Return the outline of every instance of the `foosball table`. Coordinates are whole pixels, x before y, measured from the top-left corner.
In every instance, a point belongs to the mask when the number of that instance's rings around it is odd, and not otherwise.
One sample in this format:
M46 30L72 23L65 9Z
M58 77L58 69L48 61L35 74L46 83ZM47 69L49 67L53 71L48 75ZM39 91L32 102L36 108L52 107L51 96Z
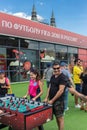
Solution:
M27 99L20 98L13 96L15 97L11 96L5 96L7 97L0 98L0 109L4 112L0 114L0 123L7 125L11 127L12 127L13 130L31 130L36 127L41 125L51 120L52 120L53 117L52 112L52 105L46 103L38 102Z

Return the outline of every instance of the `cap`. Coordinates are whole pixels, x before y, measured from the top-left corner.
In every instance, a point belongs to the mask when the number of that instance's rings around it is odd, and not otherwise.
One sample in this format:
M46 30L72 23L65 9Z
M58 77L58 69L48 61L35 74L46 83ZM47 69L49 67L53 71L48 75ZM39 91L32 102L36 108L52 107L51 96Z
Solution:
M0 74L5 73L5 71L4 70L0 70Z
M61 61L60 66L66 66L68 65L64 62L62 62Z

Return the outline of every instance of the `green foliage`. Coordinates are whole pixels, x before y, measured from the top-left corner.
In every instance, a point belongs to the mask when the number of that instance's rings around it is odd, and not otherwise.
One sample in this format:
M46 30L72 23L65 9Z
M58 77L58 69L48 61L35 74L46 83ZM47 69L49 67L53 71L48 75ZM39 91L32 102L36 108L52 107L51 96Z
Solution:
M71 94L69 94L69 109L65 114L65 118L64 116L65 120L65 129L63 130L87 130L87 124L86 126L87 122L87 113L82 110L79 109L74 107L74 96L71 96ZM28 86L28 83L19 83L17 84L12 84L12 90L14 94L18 97L22 97L26 94ZM44 125L44 130L58 130L55 118L54 116L53 120L45 124ZM47 87L46 86L46 82L43 87L44 91L44 94L42 96L42 100L45 98L46 94ZM8 128L3 128L3 130L8 130Z

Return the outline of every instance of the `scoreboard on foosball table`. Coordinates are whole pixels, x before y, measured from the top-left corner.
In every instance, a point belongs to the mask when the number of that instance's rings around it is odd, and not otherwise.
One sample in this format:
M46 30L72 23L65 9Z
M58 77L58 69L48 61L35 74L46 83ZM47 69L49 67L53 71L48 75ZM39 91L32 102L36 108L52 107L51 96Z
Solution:
M48 104L39 102L30 101L27 99L20 98L9 96L7 96L3 98L0 98L0 109L4 111L2 112L4 113L0 114L0 123L3 123L4 124L12 127L12 129L17 130L31 130L36 127L41 125L51 120L52 120L52 106Z

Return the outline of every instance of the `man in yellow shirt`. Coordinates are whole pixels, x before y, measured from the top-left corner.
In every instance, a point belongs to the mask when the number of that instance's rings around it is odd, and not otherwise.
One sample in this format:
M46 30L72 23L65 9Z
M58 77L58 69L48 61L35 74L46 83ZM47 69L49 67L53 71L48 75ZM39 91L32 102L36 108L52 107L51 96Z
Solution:
M73 77L74 83L76 88L75 89L79 92L81 93L82 89L80 76L83 71L83 68L81 62L83 62L79 59L77 59L76 62L76 64L73 69ZM78 103L78 98L79 97L75 96L75 106L76 108L80 108L79 101Z

